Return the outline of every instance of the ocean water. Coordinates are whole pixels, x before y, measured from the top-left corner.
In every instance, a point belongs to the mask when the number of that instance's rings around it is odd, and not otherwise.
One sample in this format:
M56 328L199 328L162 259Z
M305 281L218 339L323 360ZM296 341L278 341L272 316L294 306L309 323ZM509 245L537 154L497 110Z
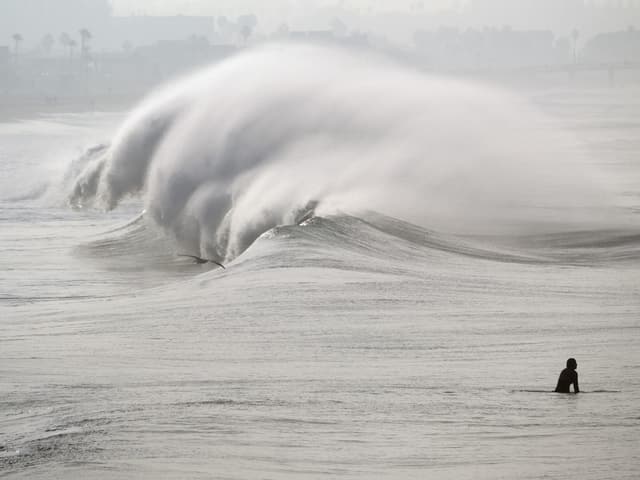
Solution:
M466 143L471 126L460 139L444 130L462 123L457 115L438 132L436 173L457 166L435 184L414 181L423 172L414 153L435 140L420 135L390 136L408 156L386 167L387 144L375 143L385 123L399 118L390 99L374 125L353 122L354 114L330 135L343 135L339 143L321 138L300 146L305 128L277 107L268 108L287 129L254 143L255 131L234 139L253 152L303 152L300 168L287 158L258 165L232 148L233 121L246 132L247 122L225 113L224 146L183 144L194 129L212 125L197 112L178 122L174 100L161 96L172 122L148 121L148 106L139 114L61 114L0 124L0 478L32 479L199 478L242 479L292 478L526 478L634 479L640 470L640 227L640 95L630 89L577 91L528 92L525 97L536 115L535 139L550 138L558 156L541 158L540 146L506 134L493 118L476 143ZM467 168L463 160L487 143L492 148L473 162L484 162L492 151L529 154L525 175L500 163ZM576 357L582 394L551 394L565 359ZM545 188L562 178L580 183L594 170L606 195L594 196L573 184L567 196ZM372 170L414 192L403 199L401 189L386 188ZM217 259L227 267L193 263L183 253ZM376 149L382 163L347 162ZM269 121L247 107L253 125L262 133ZM474 181L499 192L483 203ZM496 208L519 192L523 205ZM416 198L431 202L428 209L406 209ZM242 188L221 194L219 178ZM333 124L319 112L314 130ZM296 148L270 147L290 136ZM319 152L338 159L317 166ZM555 144L558 128L573 141ZM302 98L305 88L280 92ZM437 108L456 106L455 95ZM244 162L253 166L236 172L232 166ZM523 112L508 100L502 109ZM488 122L476 109L476 125ZM211 158L194 152L223 151ZM137 170L142 182L129 182ZM544 195L524 195L538 188ZM496 102L492 93L481 102Z

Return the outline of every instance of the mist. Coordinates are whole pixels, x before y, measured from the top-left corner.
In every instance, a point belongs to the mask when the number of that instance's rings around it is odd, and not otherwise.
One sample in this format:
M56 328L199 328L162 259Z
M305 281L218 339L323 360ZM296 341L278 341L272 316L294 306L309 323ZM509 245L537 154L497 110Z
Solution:
M370 210L414 222L430 229L453 233L538 233L558 229L603 228L614 220L597 214L606 207L607 192L594 169L588 168L570 136L558 131L524 100L500 91L444 77L428 76L370 54L347 52L332 48L283 44L251 50L175 84L151 96L126 120L110 149L91 160L74 184L71 202L77 206L97 205L111 210L130 195L143 194L147 215L177 241L181 248L209 258L233 259L261 234L278 225L291 223L312 204L319 214L360 213Z

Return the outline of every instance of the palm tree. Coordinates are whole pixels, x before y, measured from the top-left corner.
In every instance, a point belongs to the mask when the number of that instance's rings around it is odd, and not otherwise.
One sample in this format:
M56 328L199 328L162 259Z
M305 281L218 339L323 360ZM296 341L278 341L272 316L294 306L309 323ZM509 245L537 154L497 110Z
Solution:
M17 61L19 53L19 47L22 42L23 42L23 38L21 34L17 33L16 33L12 35L12 38L14 42L14 53L16 60Z
M71 38L68 33L64 32L60 34L59 39L59 43L66 49L70 47Z
M133 49L133 44L128 40L124 42L123 41L122 47L123 51L128 54L130 54Z
M90 56L90 52L89 41L93 38L91 33L88 29L84 28L79 31L80 37L80 53L83 65L84 74L85 78L85 92L88 96L89 88L89 78Z
M77 45L77 43L75 40L71 39L68 45L69 45L70 53L70 58L73 59L73 54L74 50Z
M252 28L247 25L242 25L240 29L240 35L244 44L247 44L249 38L251 34L251 29Z
M83 58L87 59L89 55L89 41L93 38L91 33L88 29L84 28L79 31L80 35L81 44L81 53Z
M257 17L253 14L248 14L246 15L242 15L238 18L237 23L239 27L239 33L242 40L244 44L247 44L249 38L252 34L254 30L257 25Z
M42 48L46 55L50 54L52 49L55 42L53 35L49 33L42 37L40 44Z

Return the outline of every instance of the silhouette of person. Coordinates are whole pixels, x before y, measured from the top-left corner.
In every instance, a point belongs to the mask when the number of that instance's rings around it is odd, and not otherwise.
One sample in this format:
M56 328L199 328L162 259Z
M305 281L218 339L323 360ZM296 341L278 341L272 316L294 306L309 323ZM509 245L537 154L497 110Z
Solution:
M566 363L566 367L560 374L557 385L555 391L557 393L570 393L570 385L573 383L574 393L579 393L578 379L578 375L576 371L577 367L577 361L573 358L569 358Z

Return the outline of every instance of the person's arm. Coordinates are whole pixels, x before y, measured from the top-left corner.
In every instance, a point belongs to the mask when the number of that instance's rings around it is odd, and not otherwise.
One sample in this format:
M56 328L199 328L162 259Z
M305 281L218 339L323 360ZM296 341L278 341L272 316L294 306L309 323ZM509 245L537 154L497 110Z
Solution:
M576 394L580 392L578 382L578 373L576 372L575 371L574 389L574 393L576 393Z

